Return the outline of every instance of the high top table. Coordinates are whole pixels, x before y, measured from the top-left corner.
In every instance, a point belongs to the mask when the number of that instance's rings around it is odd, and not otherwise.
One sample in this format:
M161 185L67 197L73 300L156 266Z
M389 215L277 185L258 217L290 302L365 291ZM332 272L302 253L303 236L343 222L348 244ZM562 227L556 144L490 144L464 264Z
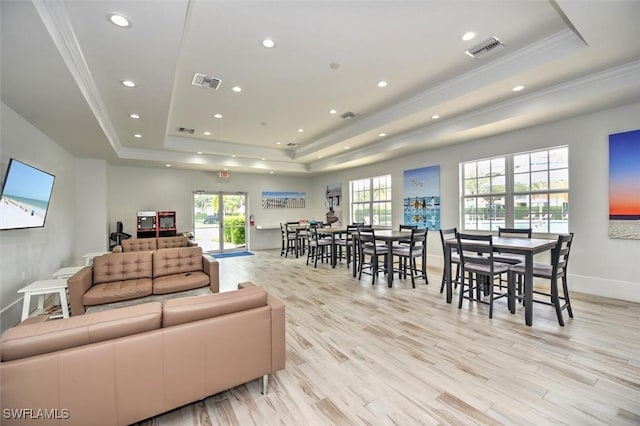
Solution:
M401 231L384 229L375 229L375 240L385 242L388 250L386 257L388 271L387 272L387 284L390 289L393 285L393 242L404 240L411 237L411 232L405 230ZM358 238L357 233L353 232L353 254L358 253L357 248L357 240ZM357 263L354 256L353 267L353 276L356 277Z
M525 256L525 295L524 299L525 317L525 322L527 326L532 326L533 310L533 271L534 255L540 253L553 249L557 245L557 240L530 238L502 237L494 237L492 241L494 249L503 253L519 254ZM444 254L445 258L445 271L444 271L446 286L446 302L451 303L452 299L451 254L451 248L456 247L457 243L457 239L449 239L445 241L446 250Z

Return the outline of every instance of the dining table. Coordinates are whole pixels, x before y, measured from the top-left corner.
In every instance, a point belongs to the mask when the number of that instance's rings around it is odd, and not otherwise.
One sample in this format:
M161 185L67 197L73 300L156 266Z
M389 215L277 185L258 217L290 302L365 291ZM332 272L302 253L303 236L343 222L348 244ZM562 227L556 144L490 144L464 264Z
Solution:
M376 241L385 241L388 252L386 256L387 274L387 284L390 289L393 285L393 243L399 241L406 240L412 236L410 230L401 230L403 231L384 229L375 229L374 237ZM353 233L353 248L352 252L354 256L353 267L353 276L356 276L358 267L357 262L355 259L355 254L358 253L357 246L357 233Z
M335 228L329 227L317 228L319 235L328 236L331 238L331 264L332 268L335 268L337 264L337 249L336 238L343 234L347 233L347 227L339 227Z
M524 284L525 294L524 298L525 322L527 326L531 326L533 322L533 273L534 255L552 250L558 244L556 239L527 238L511 237L495 237L491 240L495 251L505 253L523 255L525 260L525 273ZM446 302L451 304L452 298L452 276L451 258L452 248L457 247L457 239L448 239L444 241L446 249L444 254L445 260L444 265L445 267L444 274L446 286Z

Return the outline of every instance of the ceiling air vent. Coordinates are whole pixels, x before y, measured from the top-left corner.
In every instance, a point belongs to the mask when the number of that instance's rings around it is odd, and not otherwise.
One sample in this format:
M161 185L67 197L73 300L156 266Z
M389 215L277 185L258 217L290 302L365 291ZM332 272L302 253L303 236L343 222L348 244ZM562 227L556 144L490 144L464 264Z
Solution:
M184 133L190 134L194 134L195 130L196 129L190 128L180 127L178 130L179 132Z
M296 143L288 143L287 146L293 148L297 147L300 145Z
M346 112L342 114L339 116L343 119L350 119L356 117L357 114L356 114L352 112Z
M217 90L221 84L221 80L217 78L203 74L195 73L192 82L193 85L212 89Z
M471 57L475 58L480 59L494 53L499 50L503 49L504 46L498 37L494 36L485 41L465 51L465 53Z

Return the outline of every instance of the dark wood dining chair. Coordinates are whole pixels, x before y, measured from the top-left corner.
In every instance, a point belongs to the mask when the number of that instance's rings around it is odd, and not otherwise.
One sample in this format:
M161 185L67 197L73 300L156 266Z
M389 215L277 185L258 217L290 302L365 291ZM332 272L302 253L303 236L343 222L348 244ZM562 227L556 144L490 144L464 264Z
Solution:
M539 303L547 305L554 306L560 327L565 325L562 312L565 308L570 318L573 318L567 281L567 267L574 234L569 234L562 234L558 236L557 245L551 252L551 264L544 264L534 263L533 268L533 276L548 280L550 284L549 290L532 289L534 296L538 295L547 296L543 299L534 297L533 301ZM525 265L523 263L510 266L511 282L515 276L523 277L525 273ZM516 299L524 299L524 293L523 289L519 288L515 296ZM558 281L562 282L562 295L559 294ZM525 282L525 286L534 284Z
M457 232L457 228L453 228L445 229L440 229L440 236L442 247L443 253L443 266L442 279L441 284L440 293L443 293L445 286L447 277L445 277L445 272L446 266L444 263L446 260L445 252L447 248L445 241L451 239L455 239ZM456 266L455 278L451 281L457 289L460 273L460 257L457 251L457 246L451 248L451 252L450 267L453 267L454 263Z
M281 251L280 255L287 257L290 252L297 255L298 249L297 241L297 237L295 231L291 231L286 223L280 223L282 243L281 247Z
M498 237L507 237L530 238L532 237L532 228L508 228L498 227ZM501 253L498 251L494 256L494 260L505 263L513 264L517 264L525 261L525 256L516 254L505 253Z
M374 285L378 274L381 272L387 272L386 257L388 253L388 248L385 246L376 245L375 234L375 230L372 228L357 227L359 251L358 272L359 270L358 279L360 280L363 273L372 275L372 285ZM369 262L366 261L367 256L370 258ZM380 260L381 256L383 260L381 264Z
M307 247L307 254L306 265L309 265L309 261L313 259L314 268L317 268L318 259L320 259L323 264L325 259L329 259L331 247L331 241L319 236L318 227L309 225L306 229L307 238L308 242Z
M409 245L405 244L395 245L392 249L393 256L398 257L398 263L399 267L396 271L405 278L409 270L411 277L412 287L415 288L415 278L424 278L427 285L428 283L426 272L425 258L427 239L428 228L422 229L411 228L411 236L409 240ZM421 258L421 265L418 270L416 259Z
M506 293L495 292L495 279L501 274L508 272L511 265L494 261L493 235L464 234L457 233L457 248L460 259L461 274L460 278L459 303L458 307L462 308L463 300L467 299L471 302L483 303L489 305L489 318L492 318L494 301L500 298L514 295L515 291L512 280ZM509 308L511 312L515 312L514 297L509 297ZM487 295L489 300L484 300Z

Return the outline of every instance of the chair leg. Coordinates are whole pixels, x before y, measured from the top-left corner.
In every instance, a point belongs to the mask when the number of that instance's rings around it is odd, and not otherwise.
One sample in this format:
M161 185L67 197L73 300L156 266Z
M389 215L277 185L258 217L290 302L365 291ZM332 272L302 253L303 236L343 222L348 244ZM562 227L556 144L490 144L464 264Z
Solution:
M411 266L409 267L411 268L410 271L411 277L412 287L415 288L415 274L417 267L415 258L411 258L409 262Z
M464 295L465 289L464 291L465 286L465 282L464 271L463 269L461 279L459 283L460 285L459 295L459 299L458 308L461 309L462 307Z
M558 294L557 280L555 277L551 279L551 296L552 302L555 308L558 321L560 326L565 326L562 313L562 308L560 305L559 295Z
M568 314L570 318L573 318L573 315L570 300L568 288L566 275L565 274L562 278L563 294L564 294L565 304L566 305Z

